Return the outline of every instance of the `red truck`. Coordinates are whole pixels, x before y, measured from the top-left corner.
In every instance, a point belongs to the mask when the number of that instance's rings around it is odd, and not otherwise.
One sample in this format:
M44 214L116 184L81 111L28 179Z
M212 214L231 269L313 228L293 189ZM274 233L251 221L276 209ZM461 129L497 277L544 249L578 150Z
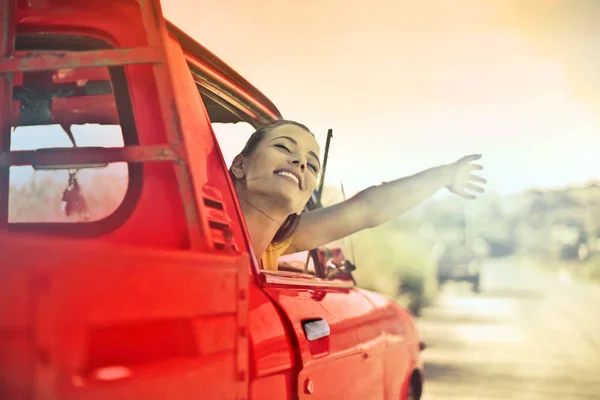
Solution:
M214 129L215 124L247 123L254 127L282 116L270 100L221 60L163 18L159 0L2 0L0 83L0 399L419 399L423 383L422 347L411 314L388 298L356 287L349 273L323 275L323 265L313 271L282 269L278 271L261 271L253 254L243 218Z

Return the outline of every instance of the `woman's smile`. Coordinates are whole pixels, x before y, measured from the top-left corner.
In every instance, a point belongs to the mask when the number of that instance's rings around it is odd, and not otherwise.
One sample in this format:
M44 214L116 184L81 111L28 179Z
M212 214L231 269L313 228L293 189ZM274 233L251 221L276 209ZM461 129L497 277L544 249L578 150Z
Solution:
M300 177L290 171L286 170L280 170L275 172L275 174L279 176L293 184L300 189L302 189L301 181Z

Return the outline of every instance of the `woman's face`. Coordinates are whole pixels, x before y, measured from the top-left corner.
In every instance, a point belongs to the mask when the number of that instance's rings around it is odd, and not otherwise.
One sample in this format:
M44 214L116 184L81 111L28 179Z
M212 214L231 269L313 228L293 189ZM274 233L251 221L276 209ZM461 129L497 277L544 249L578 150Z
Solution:
M289 214L301 212L316 187L317 177L321 168L318 156L320 149L313 135L300 127L293 125L282 125L267 132L252 154L243 158L242 166L246 184L245 188L250 201L257 196L268 199L268 203Z

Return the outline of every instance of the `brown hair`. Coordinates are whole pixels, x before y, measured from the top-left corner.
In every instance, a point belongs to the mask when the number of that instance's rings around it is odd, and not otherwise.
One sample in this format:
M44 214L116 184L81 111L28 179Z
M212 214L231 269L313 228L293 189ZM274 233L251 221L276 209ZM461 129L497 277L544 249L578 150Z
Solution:
M252 155L264 137L266 133L278 127L286 125L294 125L303 129L312 134L312 133L305 125L291 120L280 119L270 121L262 125L251 135L239 155L249 156ZM294 213L289 215L288 216L278 230L271 242L271 244L276 244L284 241L290 238L297 228L300 220L300 215ZM234 182L238 179L233 173L230 167L230 176Z

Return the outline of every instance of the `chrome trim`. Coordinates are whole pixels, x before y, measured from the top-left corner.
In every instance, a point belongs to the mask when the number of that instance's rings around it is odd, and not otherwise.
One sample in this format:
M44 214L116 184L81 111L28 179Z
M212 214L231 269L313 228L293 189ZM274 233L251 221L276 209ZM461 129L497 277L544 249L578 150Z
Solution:
M354 287L354 283L351 281L335 280L323 280L307 274L261 270L260 273L261 279L264 283L271 284L277 284L293 286L306 286L319 287L342 288L349 289Z
M320 319L319 320L307 321L303 322L303 328L306 336L309 341L313 341L330 335L330 328L326 320Z

